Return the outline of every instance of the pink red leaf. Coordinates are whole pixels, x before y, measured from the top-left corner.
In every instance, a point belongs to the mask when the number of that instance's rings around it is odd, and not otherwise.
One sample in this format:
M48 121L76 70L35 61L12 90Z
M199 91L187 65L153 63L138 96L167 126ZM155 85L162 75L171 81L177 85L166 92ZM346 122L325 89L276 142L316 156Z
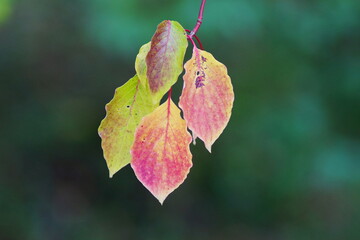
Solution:
M234 95L230 77L228 76L226 66L216 60L210 53L198 49L194 46L192 58L185 64L184 86L179 105L182 110L189 129L193 132L194 141L197 136L204 141L206 147L211 153L211 146L221 134L229 121L234 99Z
M144 117L138 127L135 134L135 140L131 150L132 158L131 165L138 179L162 204L166 197L180 185L185 179L192 165L192 156L189 147L191 141L191 137L187 130L186 124L180 115L180 110L170 99L158 107L150 114Z
M159 24L153 37L152 37L150 50L146 56L147 72L147 76L151 92L155 102L159 101L162 97L178 79L178 77L183 70L183 62L186 49L188 45L185 31L178 22L166 20Z

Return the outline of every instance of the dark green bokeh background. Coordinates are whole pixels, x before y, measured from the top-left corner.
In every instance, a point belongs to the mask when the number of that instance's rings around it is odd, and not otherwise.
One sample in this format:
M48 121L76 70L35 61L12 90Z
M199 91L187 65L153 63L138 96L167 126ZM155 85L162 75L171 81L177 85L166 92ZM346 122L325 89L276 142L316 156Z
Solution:
M0 240L7 240L88 240L143 239L149 240L212 239L279 240L332 239L359 240L360 233L360 0L208 0L204 22L198 34L207 50L227 66L233 82L236 98L230 123L209 154L200 142L192 148L194 165L184 184L167 198L163 207L137 180L129 165L109 180L96 129L105 115L104 105L112 98L115 89L134 75L134 60L140 46L149 41L158 23L165 19L177 20L186 28L193 28L201 0L0 0ZM177 102L182 83L181 78L175 87L175 101Z

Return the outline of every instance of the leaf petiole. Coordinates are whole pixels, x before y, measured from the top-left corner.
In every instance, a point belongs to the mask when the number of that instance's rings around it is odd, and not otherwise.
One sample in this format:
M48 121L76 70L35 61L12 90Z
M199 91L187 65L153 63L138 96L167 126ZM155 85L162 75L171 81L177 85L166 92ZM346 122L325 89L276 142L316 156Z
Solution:
M202 43L197 35L193 35L197 41L199 45L199 48L202 50L204 50ZM195 45L194 41L192 39L188 34L187 36L188 40L189 40L191 41L193 45ZM191 33L191 31L187 29L185 29L186 32Z

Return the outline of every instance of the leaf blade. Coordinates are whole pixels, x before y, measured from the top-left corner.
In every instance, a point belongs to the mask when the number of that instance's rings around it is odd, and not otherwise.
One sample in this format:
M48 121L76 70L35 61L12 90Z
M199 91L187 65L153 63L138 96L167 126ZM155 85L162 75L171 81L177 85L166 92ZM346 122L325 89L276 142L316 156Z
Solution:
M153 103L148 91L140 82L139 78L136 75L122 86L116 89L114 97L106 106L106 116L102 121L98 129L98 133L102 140L102 146L103 152L109 171L110 178L123 167L127 165L131 161L130 148L133 142L136 128L142 117L151 112L158 104Z
M179 105L182 110L189 129L192 131L194 138L199 137L204 143L209 152L211 152L211 147L221 134L225 128L230 118L234 99L234 93L230 78L228 75L226 66L215 59L212 54L194 47L192 58L185 64L184 87L180 99Z
M147 76L150 89L155 101L159 101L161 98L177 80L183 69L183 61L188 44L185 31L179 23L174 21L167 20L160 23L151 41L151 47L146 57L147 71Z
M159 201L162 204L166 197L183 183L192 166L192 155L189 146L191 142L191 137L187 130L185 121L180 117L180 110L170 99L158 107L150 114L143 118L136 131L134 143L131 150L132 158L131 165L138 179Z
M150 51L151 43L152 42L148 42L141 47L135 61L135 68L137 75L139 78L141 83L145 86L148 84L147 76L147 72L146 57L149 51Z

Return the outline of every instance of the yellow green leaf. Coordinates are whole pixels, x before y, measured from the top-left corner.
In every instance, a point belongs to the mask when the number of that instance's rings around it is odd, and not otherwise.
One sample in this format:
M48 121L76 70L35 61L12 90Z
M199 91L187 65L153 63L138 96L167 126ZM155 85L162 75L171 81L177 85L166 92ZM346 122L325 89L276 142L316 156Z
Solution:
M122 86L116 89L114 98L106 105L106 116L101 123L98 132L102 140L102 146L105 160L106 160L110 176L111 177L119 170L131 161L130 149L134 139L134 134L137 126L142 118L143 117L154 110L158 104L153 104L148 88L147 88L141 84L139 79L136 75Z
M215 59L212 54L198 49L194 46L192 58L185 64L184 86L180 100L179 105L182 110L189 129L192 131L194 140L198 137L203 140L207 149L211 152L211 146L221 134L226 126L230 118L234 99L234 93L230 78L228 75L226 66Z
M149 51L151 46L151 42L147 42L149 43L143 45L140 49L138 54L136 58L135 64L135 68L137 75L139 78L141 83L145 86L147 85L147 75L146 77L147 72L147 68L145 59Z
M136 130L135 140L131 150L132 158L131 165L138 179L162 204L166 197L183 183L189 172L192 165L192 157L189 146L191 142L191 135L188 133L185 121L180 117L180 110L169 98L168 101L159 106L150 114L144 117Z
M167 20L160 23L151 41L151 47L146 57L147 71L147 76L149 83L151 93L155 102L159 101L162 97L178 79L178 77L183 70L183 63L184 57L188 44L185 30L183 28L178 22Z

